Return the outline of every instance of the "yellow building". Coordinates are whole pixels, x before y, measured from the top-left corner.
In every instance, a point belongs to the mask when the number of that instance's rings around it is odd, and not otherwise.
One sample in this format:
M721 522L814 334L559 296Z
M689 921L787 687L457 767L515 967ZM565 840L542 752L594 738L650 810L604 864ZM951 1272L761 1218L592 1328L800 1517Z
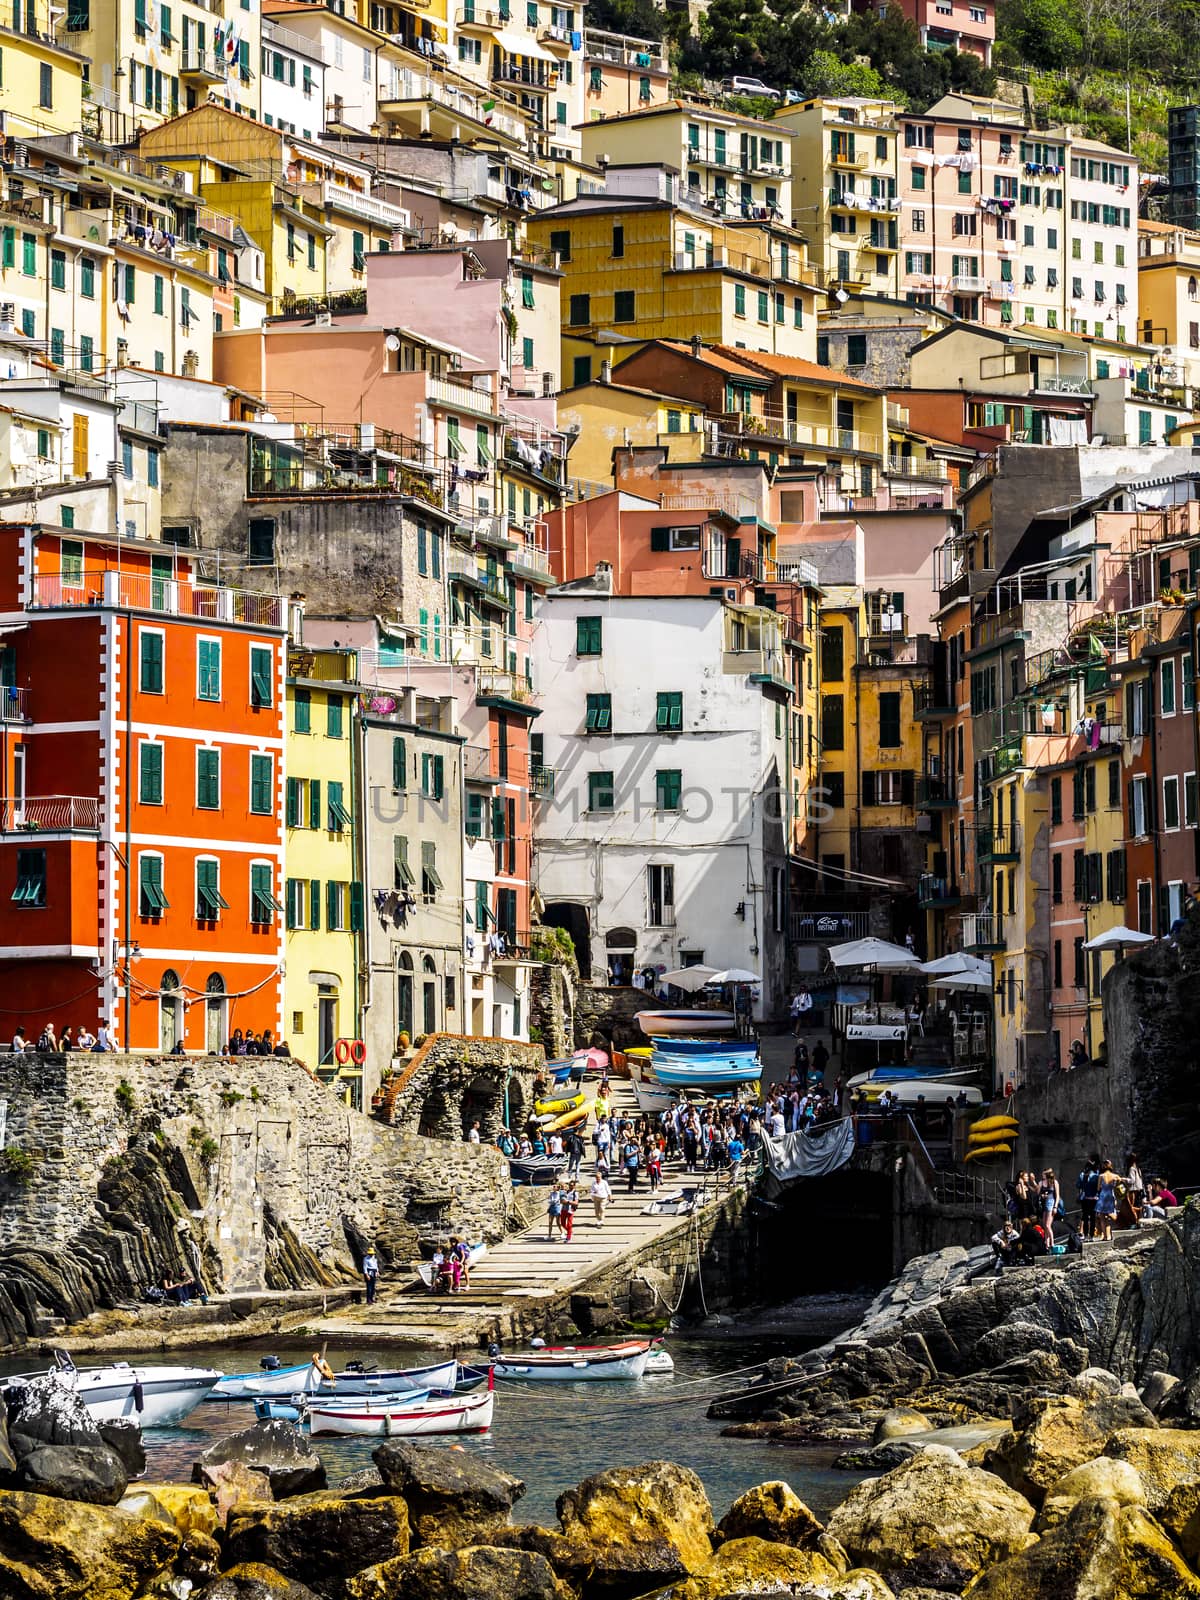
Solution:
M291 646L288 663L285 822L286 935L285 1032L291 1053L328 1081L337 1083L350 1103L361 1107L361 1063L338 1060L337 1041L360 1038L362 1027L360 981L364 918L361 861L361 738L357 714L356 655L352 651Z
M611 486L614 449L627 446L659 445L667 449L670 462L698 460L705 452L704 406L617 382L592 381L560 392L558 399L558 425L578 432L570 457L571 477L587 485Z
M49 133L70 133L80 130L87 60L78 50L56 42L62 12L50 6L49 0L27 0L8 9L5 22L0 27L0 49L3 67L0 99L5 136L23 138Z
M587 29L584 40L584 103L586 120L594 121L665 103L669 96L669 66L665 44L658 41L645 40L605 31Z
M208 4L179 0L168 5L159 0L66 0L65 38L92 63L86 97L91 133L113 143L127 142L142 130L206 101L210 95L226 107L255 116L259 113L260 7L237 0L213 0Z
M790 222L792 215L792 134L790 128L706 106L674 100L583 124L582 155L585 163L610 167L660 165L679 173L682 191L690 204L705 207L713 217Z
M1180 381L1190 387L1200 386L1200 234L1177 226L1142 220L1138 225L1138 261L1137 300L1140 323L1138 334L1144 344L1169 349L1167 364L1175 368Z
M406 211L371 195L371 166L210 103L144 134L139 148L148 157L189 173L206 203L233 217L263 250L265 287L269 300L291 295L301 298L366 289L366 256L371 250L397 248L410 220Z
M563 382L566 387L600 376L593 362L596 344L611 343L615 360L635 341L658 338L702 341L812 359L815 353L815 289L801 243L789 230L766 224L726 225L664 198L586 195L530 218L526 229L533 243L556 253L564 277L561 285Z
M36 213L32 216L11 216L0 225L0 296L12 309L13 327L27 338L44 339L48 256L47 243L49 228L41 222Z
M901 108L891 102L857 99L815 99L779 110L771 126L786 128L793 136L792 220L810 241L810 257L830 281L862 283L873 294L894 295L899 289L899 239L900 203L897 185L897 117Z

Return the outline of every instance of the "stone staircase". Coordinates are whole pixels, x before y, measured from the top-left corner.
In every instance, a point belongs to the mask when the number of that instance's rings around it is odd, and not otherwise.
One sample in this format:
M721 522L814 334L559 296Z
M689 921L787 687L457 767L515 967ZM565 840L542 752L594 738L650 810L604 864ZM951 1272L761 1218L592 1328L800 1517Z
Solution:
M632 1194L619 1170L609 1177L613 1193L603 1226L597 1226L589 1191L593 1168L590 1134L595 1124L590 1117L583 1136L589 1144L580 1173L580 1198L572 1242L548 1241L544 1209L533 1225L493 1246L472 1272L470 1288L455 1295L432 1295L417 1278L403 1285L382 1283L376 1305L357 1307L314 1330L332 1339L351 1335L362 1343L374 1336L394 1343L475 1350L495 1331L503 1333L527 1316L580 1290L627 1256L677 1229L683 1234L693 1226L691 1217L644 1215L652 1194L644 1170ZM680 1160L665 1166L663 1192L694 1186L700 1190L700 1207L714 1205L730 1193L730 1181L687 1174ZM636 1117L637 1103L628 1081L612 1080L613 1109Z

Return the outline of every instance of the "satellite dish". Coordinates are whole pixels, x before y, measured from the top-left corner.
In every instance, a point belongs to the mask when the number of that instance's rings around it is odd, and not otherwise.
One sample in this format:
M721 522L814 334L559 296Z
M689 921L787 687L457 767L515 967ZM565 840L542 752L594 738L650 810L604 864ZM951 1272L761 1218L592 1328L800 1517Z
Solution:
M847 291L839 288L835 294L835 299L840 303L845 303L849 298Z
M397 335L393 334L389 334L385 340L385 348L390 352L394 353L399 351L401 347L401 342Z

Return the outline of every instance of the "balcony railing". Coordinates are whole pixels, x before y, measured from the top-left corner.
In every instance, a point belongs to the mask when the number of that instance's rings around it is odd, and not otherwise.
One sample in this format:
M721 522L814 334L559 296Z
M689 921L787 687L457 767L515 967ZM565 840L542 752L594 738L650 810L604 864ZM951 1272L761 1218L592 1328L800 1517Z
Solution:
M901 455L891 455L888 459L887 470L890 477L901 477L908 480L943 483L949 480L949 468L947 462L940 460L919 460Z
M588 60L608 61L614 64L640 68L644 71L667 71L667 62L662 44L656 41L643 40L621 35L608 35L588 30L585 34L585 53Z
M1021 845L1021 824L984 825L977 828L977 857L979 861L1015 860L1019 858Z
M197 48L193 46L181 51L179 72L181 76L200 77L214 83L223 83L232 65L214 52Z
M795 444L840 451L847 451L879 455L881 442L878 435L857 430L787 418L772 411L756 412L735 411L717 415L715 419L723 433L736 435L749 441L777 439Z
M916 685L914 689L914 715L919 718L924 717L932 718L948 714L954 710L953 696L948 686L943 683Z
M950 782L938 775L924 772L918 775L916 787L916 801L918 809L934 809L949 808L958 804Z
M869 934L869 913L865 911L846 911L828 910L791 912L789 919L789 931L792 942L801 943L834 944L864 937Z
M20 723L28 720L28 689L9 685L0 685L0 723Z
M100 825L100 803L97 798L84 796L50 796L0 800L0 833L32 833L42 831L69 832L98 832Z
M521 703L532 703L534 697L532 688L526 678L514 672L482 668L479 672L477 683L477 698L488 699L501 699Z
M554 794L557 771L554 767L535 765L530 767L530 786L532 793L536 796L549 796Z
M967 951L980 951L1003 950L1005 946L1003 918L992 913L964 913L961 920L962 948Z
M426 376L426 397L428 401L490 417L495 414L491 392L468 383L454 382L448 379Z
M194 582L144 574L107 570L68 575L35 575L31 581L29 608L51 610L86 607L137 610L220 622L241 623L274 629L283 627L286 619L285 602L279 594L201 585Z
M499 572L491 571L481 568L475 559L465 554L452 554L448 561L449 576L453 580L469 583L497 599L503 601L507 599L504 578Z
M958 884L939 875L926 873L921 875L918 881L917 895L918 903L921 907L932 908L957 905L961 899Z
M302 195L315 197L321 205L352 214L393 230L403 231L411 228L411 213L404 208L335 183L324 182L319 184L298 186Z

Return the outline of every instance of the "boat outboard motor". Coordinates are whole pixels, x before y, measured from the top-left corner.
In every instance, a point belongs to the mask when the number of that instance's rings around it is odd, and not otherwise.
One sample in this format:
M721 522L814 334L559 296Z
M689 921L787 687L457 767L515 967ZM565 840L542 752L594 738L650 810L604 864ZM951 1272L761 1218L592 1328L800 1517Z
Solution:
M280 1369L281 1365L280 1359L277 1355L271 1354L260 1358L260 1369L264 1371L276 1371Z
M491 1360L496 1360L500 1358L502 1354L502 1345L498 1342L494 1341L488 1345L488 1355Z

